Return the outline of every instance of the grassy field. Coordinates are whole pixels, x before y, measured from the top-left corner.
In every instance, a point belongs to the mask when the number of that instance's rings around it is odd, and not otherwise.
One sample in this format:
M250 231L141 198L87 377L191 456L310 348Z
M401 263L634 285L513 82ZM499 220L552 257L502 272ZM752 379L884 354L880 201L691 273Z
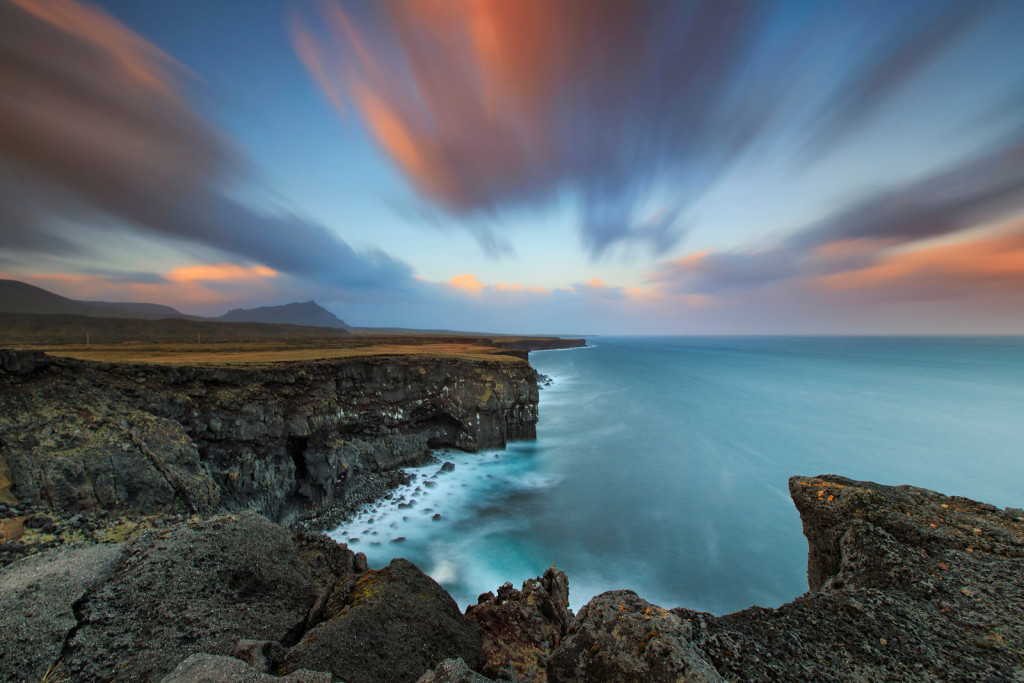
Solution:
M266 363L383 355L477 358L487 357L503 361L514 362L520 360L512 352L489 345L486 338L456 340L415 336L405 337L391 335L384 337L361 337L310 339L291 341L230 341L202 343L132 343L110 344L19 345L19 348L36 348L52 355L107 362L206 365L262 364Z

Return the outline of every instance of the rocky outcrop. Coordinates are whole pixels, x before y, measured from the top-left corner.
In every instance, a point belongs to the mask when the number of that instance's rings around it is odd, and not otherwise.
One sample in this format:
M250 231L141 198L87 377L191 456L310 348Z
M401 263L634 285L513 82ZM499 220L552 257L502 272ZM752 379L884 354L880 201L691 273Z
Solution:
M105 364L50 357L37 352L0 351L0 497L42 501L64 510L131 509L140 512L172 509L200 512L254 507L274 520L288 522L358 497L373 475L424 461L432 447L453 447L470 451L503 446L510 440L534 438L537 415L536 372L524 361L511 357L371 356L332 360L226 367Z
M417 681L424 671L450 658L460 658L474 669L480 669L485 659L479 628L463 617L454 601L440 586L407 560L395 559L386 568L340 582L318 602L311 612L305 636L288 652L283 671L305 669L330 671L334 676L349 683L411 683Z
M444 660L436 669L428 670L416 683L494 683L491 679L474 672L461 658Z
M482 597L465 618L443 589L404 559L378 571L367 571L364 559L328 539L288 531L252 513L187 522L144 534L125 544L74 546L27 558L0 570L0 681L63 679L88 681L129 680L292 680L401 681L481 683L493 679L568 681L853 681L1021 680L1024 676L1024 513L907 486L891 487L830 476L793 478L789 485L809 540L809 592L775 610L756 607L725 616L655 606L628 590L608 592L592 599L569 624L567 578L553 568L516 591L510 584Z
M162 679L160 683L331 683L332 677L328 672L314 672L303 670L279 677L253 667L241 660L233 657L200 653L191 656L178 665L173 671Z
M0 681L41 681L47 672L58 668L66 638L78 623L74 609L78 601L90 590L106 581L123 558L123 547L120 543L57 549L48 553L27 558L0 574L0 665Z
M0 622L6 635L0 641L0 681L39 680L47 670L58 670L52 678L81 681L160 680L193 654L233 656L257 671L269 669L304 634L309 612L319 596L344 580L353 571L365 570L365 560L332 541L314 543L250 512L172 526L159 532L148 532L128 543L71 546L24 559L0 570Z
M548 678L553 683L565 681L630 681L671 682L682 680L698 683L725 681L692 642L693 629L687 620L640 598L632 590L610 591L594 598L581 609L564 644L555 651L547 662Z
M519 591L509 582L500 587L496 595L490 592L480 595L478 604L467 607L466 619L479 625L483 635L487 662L481 672L492 677L507 677L514 672L517 680L542 682L546 680L546 660L563 639L573 619L572 612L568 609L569 584L565 573L552 566L540 577L526 580Z
M809 544L808 575L811 591L777 609L753 608L721 617L680 608L668 611L644 602L629 591L610 592L593 599L580 612L567 639L548 661L549 680L674 680L684 673L688 680L801 681L838 680L881 681L982 680L1021 680L1024 676L1024 517L1019 510L1002 511L989 505L908 486L891 487L830 476L791 478L789 490L799 511Z
M113 574L74 605L78 622L65 642L64 665L75 680L158 680L191 653L232 655L240 639L288 642L300 636L309 609L326 586L319 584L288 531L251 512L180 525L162 533L143 536L127 545L124 557Z

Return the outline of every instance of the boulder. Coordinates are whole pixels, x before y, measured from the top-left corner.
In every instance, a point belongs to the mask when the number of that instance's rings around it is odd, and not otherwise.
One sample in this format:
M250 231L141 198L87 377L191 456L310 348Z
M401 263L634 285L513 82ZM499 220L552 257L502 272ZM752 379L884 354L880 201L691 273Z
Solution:
M583 607L573 623L568 637L547 661L547 677L553 683L575 681L636 682L674 682L683 680L695 683L725 681L714 668L690 642L692 629L686 620L640 598L632 590L609 591L594 598Z
M485 657L479 628L465 619L454 601L443 588L407 560L395 559L386 567L339 583L335 589L322 597L312 611L309 624L313 626L289 652L284 669L291 672L299 669L328 670L336 677L351 683L415 682L427 670L450 658L461 658L474 670L484 665Z
M327 673L302 670L280 677L270 675L250 666L241 660L226 656L201 653L192 655L183 661L169 674L162 679L160 683L331 683L331 676Z
M67 636L78 623L74 610L75 604L89 591L107 578L122 559L124 548L120 543L62 548L25 558L0 570L0 681L40 681L49 668L58 662Z
M489 592L480 596L478 603L467 608L466 619L480 626L488 661L481 672L492 677L508 675L508 669L512 668L519 680L544 680L545 661L552 651L559 646L568 629L573 617L568 607L569 601L568 577L552 565L541 577L526 580L518 591L509 582L500 587L496 596Z
M78 604L79 626L67 645L65 664L74 680L158 680L191 654L231 655L240 639L267 640L289 643L300 635L308 611L320 592L309 567L299 554L289 532L252 512L174 526L162 532L146 534L128 544L123 561L105 582Z
M244 639L237 642L234 650L233 657L243 661L251 667L262 672L275 672L283 661L287 651L278 641Z
M493 683L493 680L471 670L461 658L446 659L433 670L428 670L416 683Z

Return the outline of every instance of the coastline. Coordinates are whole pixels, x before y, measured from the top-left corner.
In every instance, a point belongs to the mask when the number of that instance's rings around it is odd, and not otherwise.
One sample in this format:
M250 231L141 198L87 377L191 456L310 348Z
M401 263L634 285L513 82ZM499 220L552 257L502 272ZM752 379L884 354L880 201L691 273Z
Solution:
M143 514L101 508L48 516L45 502L3 504L2 516L16 509L26 535L55 537L36 554L0 568L0 602L6 631L17 635L0 646L0 681L43 676L48 669L81 680L189 680L204 671L208 681L262 675L268 680L451 681L455 670L481 677L468 680L626 681L672 679L682 675L694 680L804 680L858 676L871 680L1006 679L1024 676L1024 598L1018 584L1024 569L1024 513L908 486L887 486L830 475L791 478L788 486L808 544L807 593L774 609L752 607L721 616L680 607L664 608L627 589L597 594L574 615L568 608L571 577L553 567L517 589L500 578L464 612L443 587L406 559L372 570L357 543L336 543L324 535L288 529L251 512L184 509ZM70 385L77 402L61 416L44 402L30 405L51 415L42 429L32 422L33 435L49 430L50 448L83 439L119 426L98 420L88 397L99 377L153 389L153 379L133 365L124 376L72 364L88 382ZM468 465L512 461L516 456L482 450L449 470L436 461L412 480L422 495L394 501L395 510L433 523L424 492L471 473ZM400 466L367 474L346 500L394 495L376 475L404 477ZM32 372L62 378L68 364L44 362L7 371L15 388ZM137 416L130 446L150 460L165 432L142 434ZM475 409L501 391L485 382L470 391ZM370 626L386 619L401 624L401 635L383 636ZM220 370L195 375L185 368L173 372L222 382L237 376ZM367 647L392 653L382 667L366 658ZM0 434L9 443L13 432L9 423ZM493 369L494 360L469 365ZM91 421L77 412L88 405Z

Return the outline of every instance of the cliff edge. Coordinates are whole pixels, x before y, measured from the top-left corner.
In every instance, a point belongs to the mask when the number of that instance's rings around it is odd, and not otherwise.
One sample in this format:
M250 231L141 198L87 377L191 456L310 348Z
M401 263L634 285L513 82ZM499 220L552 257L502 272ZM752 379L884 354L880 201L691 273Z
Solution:
M510 440L535 438L538 395L536 373L525 360L514 357L373 356L242 366L173 366L101 363L47 356L41 352L0 351L0 502L13 505L25 500L63 511L129 510L134 513L169 511L196 513L253 508L274 521L288 523L358 498L379 495L380 476L428 460L431 448L452 447L469 451L503 447Z

